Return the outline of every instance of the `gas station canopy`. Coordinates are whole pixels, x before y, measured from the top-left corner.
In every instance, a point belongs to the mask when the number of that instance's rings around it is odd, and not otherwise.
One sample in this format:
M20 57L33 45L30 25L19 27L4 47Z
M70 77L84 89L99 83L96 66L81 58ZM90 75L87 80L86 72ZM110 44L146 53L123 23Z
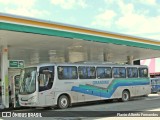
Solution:
M155 57L160 57L160 42L147 39L130 36L102 31L74 26L56 23L48 21L45 21L29 18L4 14L0 14L0 46L8 46L9 54L8 58L15 60L19 59L24 60L26 64L42 63L47 62L57 61L66 62L89 61L108 61L117 62L127 61L127 56L132 56L134 60L145 59Z
M140 38L126 35L113 33L102 31L63 24L48 21L44 21L36 19L23 17L0 13L0 50L1 48L0 61L1 65L0 76L2 80L2 102L5 108L9 108L9 83L12 75L19 74L19 71L15 70L8 69L8 60L10 60L10 67L20 66L24 66L23 61L25 62L25 67L32 64L54 62L69 62L92 61L96 61L119 62L129 62L130 64L134 63L131 61L150 58L155 57L160 57L160 42L149 39Z

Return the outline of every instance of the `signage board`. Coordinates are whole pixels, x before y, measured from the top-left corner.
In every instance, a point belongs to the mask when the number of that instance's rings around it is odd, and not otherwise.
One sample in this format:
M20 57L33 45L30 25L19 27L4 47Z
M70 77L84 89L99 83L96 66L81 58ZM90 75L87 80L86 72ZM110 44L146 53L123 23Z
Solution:
M23 68L24 66L24 60L9 60L9 68Z

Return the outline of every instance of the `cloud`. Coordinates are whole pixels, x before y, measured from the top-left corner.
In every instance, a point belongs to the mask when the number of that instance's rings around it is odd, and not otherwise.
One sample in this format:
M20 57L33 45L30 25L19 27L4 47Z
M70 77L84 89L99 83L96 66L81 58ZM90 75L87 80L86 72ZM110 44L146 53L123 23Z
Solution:
M152 6L150 5L157 5L156 0L138 0L138 2L142 4L148 5Z
M121 0L117 0L117 3L120 9L119 13L120 11L123 15L133 13L134 11L134 4L130 3L127 4L125 3Z
M157 15L153 16L146 14L150 11L146 8L142 9L140 9L140 7L135 7L133 3L132 4L130 3L127 4L121 1L117 2L117 3L119 6L122 14L117 20L115 23L116 26L120 28L123 28L127 33L140 34L147 33L160 32L160 22L159 24L160 19L160 15ZM156 1L154 0L146 0L144 3L144 0L140 0L139 3L141 3L150 5L155 5L156 3ZM140 6L142 7L144 6Z
M36 18L41 17L45 15L47 15L51 14L47 11L43 10L40 11L35 9L26 9L21 7L19 8L14 9L8 8L6 8L5 11L7 13L14 14L22 16L35 17L33 18L38 17Z
M54 6L55 5L59 6L64 9L72 9L77 7L78 6L82 8L86 8L87 6L86 1L84 0L51 0L51 2Z
M133 13L134 9L134 5L130 3L128 4L125 3L121 0L105 0L106 4L109 4L109 6L111 5L115 6L113 5L117 4L120 10L120 11L117 12L115 8L111 7L113 8L105 8L107 9L102 11L101 9L102 12L97 15L96 14L94 21L90 24L93 26L97 26L95 25L101 26L106 28L106 27L108 28L112 26L117 20L116 20L119 14L120 15L121 13L121 16L128 14Z
M133 4L136 3L146 5L151 5L149 6L153 5L157 5L157 4L156 0L129 0L129 2ZM119 3L122 2L120 3L125 3L125 0L105 0L103 1L107 4L112 4Z
M93 25L98 26L96 25L101 26L110 27L113 21L115 16L116 16L116 13L114 11L110 10L107 10L101 13L96 16L95 17L95 21L91 23Z
M0 0L0 3L5 4L7 4L11 1L7 0Z
M148 34L151 33L160 33L160 16L159 14L151 15L147 13L151 12L149 8L152 7L150 6L156 5L156 1L154 0L149 0L143 1L145 0L135 1L127 2L127 3L123 0L104 0L109 7L106 7L105 10L101 11L100 13L96 15L94 20L91 25L101 29L106 30L106 29L111 30L114 32L135 35L143 37L146 37L155 39L159 39L159 35L157 34ZM146 5L150 5L148 9L148 7L144 7L143 5L137 6L138 2L139 3ZM158 9L160 7L155 6L156 12L160 12ZM113 6L115 7L110 7Z
M117 26L122 27L128 30L128 32L137 33L149 33L158 32L156 31L160 32L160 25L159 20L160 22L160 16L152 17L144 16L137 14L127 14L129 15L125 15L121 17L120 17L116 23L116 25L119 25Z
M2 4L6 6L3 10L3 12L11 14L21 15L22 16L37 17L37 18L40 17L44 17L42 16L47 15L51 14L47 11L42 9L43 10L38 10L35 8L36 0L26 0L28 1L22 0L0 0L0 4ZM10 7L11 5L13 6L14 4L14 7Z
M115 26L124 30L124 32L131 34L138 35L145 37L157 39L157 35L147 35L147 33L149 33L160 32L160 22L159 24L160 19L160 15L157 15L153 16L146 14L150 11L148 9L144 9L142 10L137 7L135 7L129 3L125 6L124 4L121 4L120 8L123 14L119 17L115 23ZM146 0L145 2L146 2L145 4L148 4L155 5L155 1ZM131 7L129 9L129 6L133 6ZM125 13L126 10L126 15ZM143 3L144 4L144 0Z
M31 7L35 4L36 0L26 0L28 1L22 0L0 0L0 3L6 5L15 5L16 7L20 7L27 8Z

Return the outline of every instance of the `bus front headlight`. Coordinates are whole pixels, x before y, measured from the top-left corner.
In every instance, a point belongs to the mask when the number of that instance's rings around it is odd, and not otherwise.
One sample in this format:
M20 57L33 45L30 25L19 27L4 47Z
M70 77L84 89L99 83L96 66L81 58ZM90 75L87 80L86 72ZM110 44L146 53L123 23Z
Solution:
M28 101L29 102L33 101L31 102L33 102L35 98L35 96L33 96L29 98Z

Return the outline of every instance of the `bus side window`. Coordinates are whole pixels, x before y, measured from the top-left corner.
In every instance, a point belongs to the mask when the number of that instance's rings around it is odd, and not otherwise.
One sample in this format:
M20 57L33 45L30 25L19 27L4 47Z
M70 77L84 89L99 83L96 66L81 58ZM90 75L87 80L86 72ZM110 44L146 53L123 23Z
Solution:
M148 77L148 69L146 68L139 68L139 77Z
M116 78L125 78L126 76L126 69L123 67L114 67L113 70L113 77Z
M82 79L95 79L96 77L96 72L95 67L89 66L80 66L79 68L78 66L79 78Z
M69 80L77 79L78 78L77 67L73 66L58 66L58 70L57 68L58 72L58 79L61 80L66 80L64 79Z
M131 67L129 67L127 68L128 78L137 78L138 76L138 72L137 68Z
M97 78L100 79L107 78L111 78L112 76L111 68L109 67L97 67Z
M160 79L157 80L157 85L160 85Z

